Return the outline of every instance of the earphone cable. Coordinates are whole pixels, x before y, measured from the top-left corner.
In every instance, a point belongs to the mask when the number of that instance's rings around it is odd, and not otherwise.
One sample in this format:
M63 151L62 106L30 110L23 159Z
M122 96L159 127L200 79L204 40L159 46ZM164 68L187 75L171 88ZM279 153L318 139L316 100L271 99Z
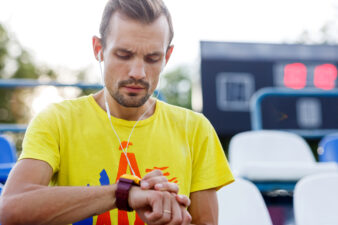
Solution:
M103 72L101 64L101 56L99 52L98 56L99 60L99 65L101 76L101 80L103 85L104 93L104 98L107 115L109 119L110 123L110 125L116 136L119 142L121 148L126 158L128 164L133 175L136 176L136 175L130 162L129 158L127 154L128 146L129 148L130 139L135 128L138 123L154 105L156 103L156 99L148 108L138 119L135 123L129 135L127 143L124 149L121 141L114 127L111 119L111 115L109 106L106 95L106 91L107 91L104 80ZM155 97L157 100L160 92L161 77L160 76L159 83L159 88Z

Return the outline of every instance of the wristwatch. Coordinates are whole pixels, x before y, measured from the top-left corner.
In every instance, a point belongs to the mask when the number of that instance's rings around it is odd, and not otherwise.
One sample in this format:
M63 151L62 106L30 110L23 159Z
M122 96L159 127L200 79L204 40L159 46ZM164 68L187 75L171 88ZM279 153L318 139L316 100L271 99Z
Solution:
M129 192L132 186L133 185L140 186L140 181L142 180L138 177L133 175L125 174L119 178L119 179L117 183L117 189L115 193L116 201L116 205L119 210L129 211L129 212L134 210L129 206L128 202Z

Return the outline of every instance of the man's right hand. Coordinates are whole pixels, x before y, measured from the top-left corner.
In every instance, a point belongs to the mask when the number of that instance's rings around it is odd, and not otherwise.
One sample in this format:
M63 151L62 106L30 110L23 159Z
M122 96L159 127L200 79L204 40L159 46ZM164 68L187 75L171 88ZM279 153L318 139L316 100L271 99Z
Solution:
M138 214L143 221L150 225L160 225L164 224L169 225L188 225L191 221L191 217L187 210L177 201L176 196L166 191L145 190L141 190L141 188L135 186L130 189L129 195L129 204Z
M144 190L149 190L153 189L159 191L166 191L172 193L175 197L176 195L176 199L182 206L186 208L190 206L190 200L187 196L183 195L178 195L179 188L177 184L169 182L167 178L163 175L162 171L158 170L153 170L153 171L147 174L142 178L141 183L141 188Z

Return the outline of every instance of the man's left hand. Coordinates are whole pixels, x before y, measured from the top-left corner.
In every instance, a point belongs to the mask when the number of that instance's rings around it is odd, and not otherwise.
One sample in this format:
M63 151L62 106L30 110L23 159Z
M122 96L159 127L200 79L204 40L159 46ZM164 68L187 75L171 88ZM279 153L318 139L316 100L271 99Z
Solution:
M152 189L162 191L168 191L168 192L177 194L179 189L176 183L170 183L166 177L163 174L161 170L153 170L153 171L147 174L142 178L141 183L141 188L145 190L150 189Z

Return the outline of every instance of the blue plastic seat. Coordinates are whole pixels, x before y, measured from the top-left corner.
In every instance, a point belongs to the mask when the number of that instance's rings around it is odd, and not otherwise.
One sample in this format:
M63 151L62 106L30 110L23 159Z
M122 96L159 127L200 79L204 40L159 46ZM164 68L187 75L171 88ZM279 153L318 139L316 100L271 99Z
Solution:
M11 142L3 136L0 136L0 183L4 183L7 179L8 175L10 171L13 167L17 159L16 154L16 150L13 144L9 143Z
M334 133L323 137L318 146L318 153L319 161L322 162L338 162L338 133Z

